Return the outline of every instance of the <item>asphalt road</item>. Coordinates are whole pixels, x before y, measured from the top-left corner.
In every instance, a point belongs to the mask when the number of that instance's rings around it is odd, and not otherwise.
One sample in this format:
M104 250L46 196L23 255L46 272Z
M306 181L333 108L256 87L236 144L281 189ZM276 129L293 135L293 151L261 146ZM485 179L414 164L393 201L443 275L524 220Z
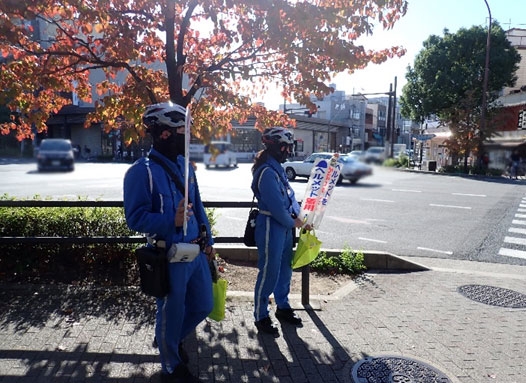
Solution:
M526 196L523 182L489 178L485 179L401 171L375 166L374 174L352 186L347 183L337 187L329 204L322 222L316 233L323 243L323 248L340 249L346 246L356 250L379 250L405 256L432 257L526 265ZM35 195L46 198L122 200L122 179L129 164L117 163L77 163L74 172L37 173L35 163L0 160L1 194L30 199ZM203 201L248 201L252 200L250 164L240 164L238 168L226 169L207 169L198 163L197 175ZM248 209L218 209L217 231L223 236L242 235ZM303 199L306 180L300 179L291 183L299 201Z

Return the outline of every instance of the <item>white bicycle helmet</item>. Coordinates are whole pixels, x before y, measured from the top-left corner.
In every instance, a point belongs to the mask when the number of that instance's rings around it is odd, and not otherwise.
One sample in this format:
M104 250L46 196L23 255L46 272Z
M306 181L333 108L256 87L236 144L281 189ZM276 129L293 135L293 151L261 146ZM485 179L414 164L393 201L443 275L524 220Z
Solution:
M177 128L185 125L186 109L180 105L169 102L164 102L151 105L147 107L143 115L143 122L147 127L149 129L158 126L165 126L171 128Z
M289 130L281 127L272 127L265 129L262 135L262 143L266 145L275 145L279 146L286 145L294 145L293 134Z

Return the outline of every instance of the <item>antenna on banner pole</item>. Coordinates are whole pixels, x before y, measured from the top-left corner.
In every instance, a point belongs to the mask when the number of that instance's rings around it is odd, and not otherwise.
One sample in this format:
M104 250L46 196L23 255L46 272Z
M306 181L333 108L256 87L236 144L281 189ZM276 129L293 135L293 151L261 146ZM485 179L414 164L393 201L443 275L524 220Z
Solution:
M190 131L191 121L191 115L190 108L188 105L186 109L185 120L185 156L185 171L184 178L185 176L184 185L184 208L183 231L183 235L186 236L187 234L188 204L189 200L188 196L189 176L189 167L190 163L189 158Z

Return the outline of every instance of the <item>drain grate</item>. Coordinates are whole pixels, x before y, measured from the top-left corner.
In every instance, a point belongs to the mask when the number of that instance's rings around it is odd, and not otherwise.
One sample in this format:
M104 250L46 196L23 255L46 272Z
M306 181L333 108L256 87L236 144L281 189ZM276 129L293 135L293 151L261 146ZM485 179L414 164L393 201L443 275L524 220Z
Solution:
M378 357L369 357L359 361L354 366L351 373L353 383L451 383L451 380L441 372L430 365L414 359L404 357L390 356L380 356Z
M526 295L515 291L503 288L485 285L462 285L457 290L464 296L472 300L489 305L512 308L526 308Z

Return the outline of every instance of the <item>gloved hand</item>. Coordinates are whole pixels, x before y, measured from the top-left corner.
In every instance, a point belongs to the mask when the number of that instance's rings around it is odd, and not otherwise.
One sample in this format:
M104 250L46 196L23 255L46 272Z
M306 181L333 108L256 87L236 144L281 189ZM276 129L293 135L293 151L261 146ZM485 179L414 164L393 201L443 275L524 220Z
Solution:
M178 227L182 227L184 222L184 199L182 199L179 203L177 209L176 208L175 221L175 226ZM193 214L192 207L192 203L188 203L187 220L188 221Z

